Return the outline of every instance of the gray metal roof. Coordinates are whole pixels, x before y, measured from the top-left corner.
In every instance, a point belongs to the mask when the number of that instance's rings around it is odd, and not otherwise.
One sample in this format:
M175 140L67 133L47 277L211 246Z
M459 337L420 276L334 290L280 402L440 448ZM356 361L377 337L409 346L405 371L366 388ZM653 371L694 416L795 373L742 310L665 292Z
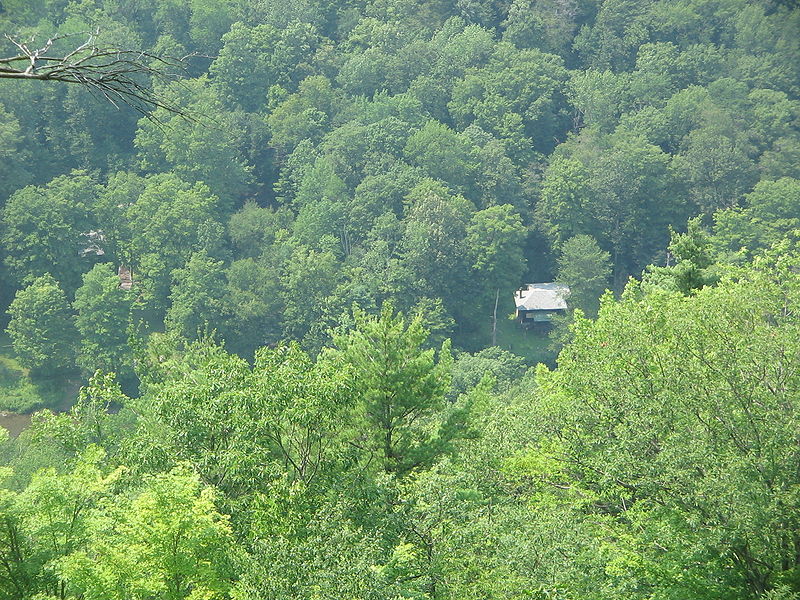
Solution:
M514 299L518 310L563 310L567 308L566 299L570 292L569 287L565 285L552 282L550 283L535 283L527 284L515 292Z

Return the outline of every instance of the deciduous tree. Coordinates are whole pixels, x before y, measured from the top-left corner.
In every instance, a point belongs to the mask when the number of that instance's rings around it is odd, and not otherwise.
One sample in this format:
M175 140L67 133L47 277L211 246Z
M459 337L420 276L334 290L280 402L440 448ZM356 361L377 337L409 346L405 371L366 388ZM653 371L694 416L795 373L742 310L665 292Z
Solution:
M99 369L105 372L113 372L124 378L128 378L133 375L131 351L128 347L129 328L134 297L133 291L120 289L120 280L113 266L106 262L97 265L83 277L83 284L76 292L73 305L77 313L75 324L80 335L79 351L77 363L86 372L90 374Z
M83 257L79 251L86 247L87 241L84 235L97 227L93 214L93 208L99 189L94 177L83 171L74 171L70 175L58 177L43 187L29 186L15 192L2 210L2 240L5 251L5 263L10 274L17 283L21 283L27 276L39 277L47 273L54 273L70 292L79 286L81 273L89 269L95 256L92 252Z
M17 293L9 308L10 319L8 330L15 352L19 358L21 364L38 376L53 376L60 375L73 369L75 364L75 347L77 335L74 319L65 294L57 282L51 275L47 274L33 280L31 284Z
M566 284L571 289L567 301L570 308L579 308L587 315L594 316L599 306L599 299L610 283L611 270L609 252L602 251L593 237L586 235L578 235L567 240L562 247L557 263L558 267L556 278L558 282Z

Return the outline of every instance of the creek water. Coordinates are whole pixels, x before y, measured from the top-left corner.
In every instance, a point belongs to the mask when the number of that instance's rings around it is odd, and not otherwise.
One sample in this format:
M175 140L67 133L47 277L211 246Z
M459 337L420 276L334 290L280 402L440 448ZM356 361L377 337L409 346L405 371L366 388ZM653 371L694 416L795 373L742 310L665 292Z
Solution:
M8 430L11 437L15 438L30 425L32 416L31 414L18 414L0 411L0 425Z
M8 430L11 437L15 438L19 436L21 432L28 428L32 419L32 413L21 414L5 411L0 411L0 426ZM69 411L77 398L80 385L78 382L68 382L64 390L63 396L60 402L55 406L49 409L57 413Z

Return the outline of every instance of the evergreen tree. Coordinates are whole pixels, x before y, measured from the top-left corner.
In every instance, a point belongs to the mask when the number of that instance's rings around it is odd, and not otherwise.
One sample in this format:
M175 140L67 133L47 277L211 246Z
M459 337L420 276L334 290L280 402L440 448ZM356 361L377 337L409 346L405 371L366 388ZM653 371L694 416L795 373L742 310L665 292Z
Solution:
M428 334L422 325L422 316L418 315L408 320L401 314L395 314L391 303L385 303L378 316L371 316L358 309L354 310L355 328L351 331L334 337L336 348L343 361L353 369L357 398L357 423L354 442L367 454L376 454L387 472L402 475L432 462L447 449L449 443L458 432L446 419L445 400L450 384L451 357L449 342L444 342L437 358L435 350L423 348Z

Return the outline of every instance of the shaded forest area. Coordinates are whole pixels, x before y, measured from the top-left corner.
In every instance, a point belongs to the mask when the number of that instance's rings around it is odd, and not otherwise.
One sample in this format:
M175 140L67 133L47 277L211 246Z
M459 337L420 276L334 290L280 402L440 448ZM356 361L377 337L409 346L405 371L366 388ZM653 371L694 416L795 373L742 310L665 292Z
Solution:
M43 407L23 433L0 444L0 597L12 599L316 599L799 600L800 585L800 8L777 0L2 0L0 60L18 54L13 41L55 37L52 52L66 54L90 31L99 45L142 51L141 61L183 57L181 77L135 79L160 99L149 115L108 102L82 85L0 79L0 300L6 332L0 340L0 409L22 413ZM570 286L569 311L548 330L525 333L509 320L512 292L525 282L554 280ZM492 346L492 311L499 297L497 346Z

